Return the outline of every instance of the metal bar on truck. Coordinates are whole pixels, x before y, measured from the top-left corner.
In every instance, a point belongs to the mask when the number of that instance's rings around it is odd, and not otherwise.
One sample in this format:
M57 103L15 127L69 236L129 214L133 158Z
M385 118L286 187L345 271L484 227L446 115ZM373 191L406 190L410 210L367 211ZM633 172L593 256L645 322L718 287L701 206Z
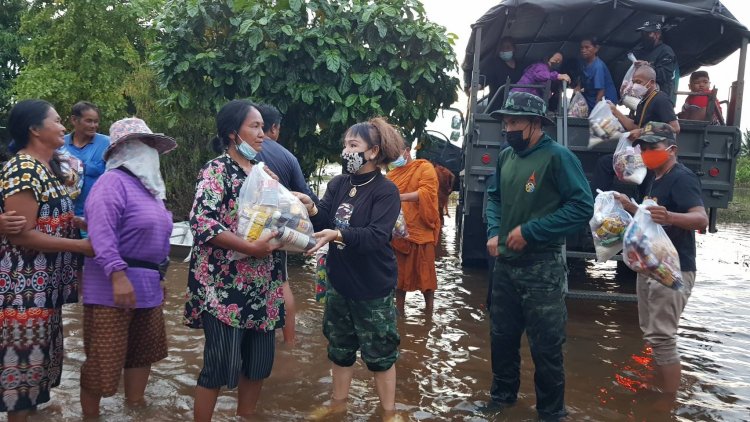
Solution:
M746 65L748 38L743 38L740 53L738 72L736 95L734 113L735 125L739 127L741 123L741 113L743 98L745 81L744 80Z

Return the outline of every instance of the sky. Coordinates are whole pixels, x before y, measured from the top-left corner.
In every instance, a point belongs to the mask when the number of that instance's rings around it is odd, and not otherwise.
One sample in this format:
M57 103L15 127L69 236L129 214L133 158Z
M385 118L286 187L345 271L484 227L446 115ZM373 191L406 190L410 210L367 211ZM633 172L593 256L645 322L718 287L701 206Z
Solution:
M446 27L447 31L458 35L458 39L454 47L459 65L463 62L464 54L471 32L470 25L475 22L494 5L498 4L499 0L465 0L461 2L450 0L422 0L430 20ZM737 80L739 50L722 62L714 66L704 68L702 69L708 71L713 84L717 86L720 100L727 99L731 82ZM750 0L722 0L723 5L745 26L750 28ZM744 106L742 124L743 129L750 127L750 63L746 63ZM459 93L459 101L453 106L464 111L466 104L466 98L463 93ZM680 80L679 90L687 90L687 78ZM678 105L682 104L684 99L678 99Z

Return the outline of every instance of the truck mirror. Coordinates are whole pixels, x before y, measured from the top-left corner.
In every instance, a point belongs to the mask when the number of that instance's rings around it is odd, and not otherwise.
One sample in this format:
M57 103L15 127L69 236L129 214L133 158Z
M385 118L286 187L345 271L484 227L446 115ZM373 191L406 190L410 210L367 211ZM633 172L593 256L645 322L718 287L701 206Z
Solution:
M461 127L461 119L458 115L454 115L452 119L451 126L452 129L457 130ZM452 139L453 139L452 135L451 138Z
M451 132L450 139L453 143L454 142L458 141L460 136L460 132L456 130L455 130Z

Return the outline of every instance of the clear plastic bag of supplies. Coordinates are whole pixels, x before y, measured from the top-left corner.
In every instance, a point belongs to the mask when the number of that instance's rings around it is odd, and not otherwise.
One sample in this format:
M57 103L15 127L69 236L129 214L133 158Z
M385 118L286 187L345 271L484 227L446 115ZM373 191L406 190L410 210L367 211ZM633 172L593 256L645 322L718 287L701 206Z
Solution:
M682 278L678 253L663 228L652 220L648 207L657 205L655 201L647 198L640 206L631 223L626 230L623 241L623 258L626 265L634 271L645 275L657 281L666 286L677 290L682 288Z
M82 190L84 182L84 166L83 162L69 152L65 147L61 147L56 154L59 161L61 170L65 178L64 185L70 198L75 200L80 194Z
M568 117L579 118L587 118L589 113L588 106L584 96L580 92L576 92L570 100L568 108Z
M635 63L637 59L632 53L628 53L627 57L631 61L631 65L623 79L620 90L620 95L623 105L634 111L641 99L639 94L633 91L634 85L632 79L636 68Z
M628 139L629 133L625 133L621 137L613 156L613 168L619 180L625 182L640 185L647 175L647 169L642 159L640 146L633 146L632 142Z
M592 148L601 143L606 141L620 138L625 131L623 127L611 111L609 102L604 98L596 104L589 116L590 138L588 147Z
M257 240L263 234L274 231L278 234L270 242L277 242L281 245L280 249L292 252L303 252L312 248L317 243L313 237L313 227L305 207L299 200L276 180L270 177L263 168L263 162L254 165L241 188L238 200L238 218L237 235L251 241ZM234 259L244 258L242 254L234 253Z
M392 238L408 238L408 232L403 211L404 210L400 210L397 220L392 231Z
M614 192L597 190L598 194L595 199L593 218L589 221L598 262L603 262L610 259L623 249L623 241L625 230L632 221L632 216L624 209L622 205L614 196Z

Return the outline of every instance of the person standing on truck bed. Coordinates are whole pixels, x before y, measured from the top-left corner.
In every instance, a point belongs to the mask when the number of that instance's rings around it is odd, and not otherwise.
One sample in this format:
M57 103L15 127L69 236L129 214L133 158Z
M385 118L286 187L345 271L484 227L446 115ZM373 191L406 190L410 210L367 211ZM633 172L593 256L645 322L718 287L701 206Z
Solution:
M587 224L593 213L593 198L580 162L570 150L559 144L542 131L543 121L551 122L546 116L546 105L542 99L529 93L512 92L501 110L491 113L492 117L503 120L507 132L506 139L511 147L500 152L493 186L488 189L487 217L488 221L488 251L496 260L492 281L491 318L491 342L493 379L491 389L491 406L507 406L516 402L520 383L520 342L522 334L526 331L535 367L535 385L537 397L537 411L541 420L557 420L565 416L564 395L565 382L562 347L566 339L565 328L567 317L565 298L567 268L562 250L566 235L575 232Z
M618 102L618 93L609 70L606 65L598 56L600 45L596 38L583 38L580 44L580 52L581 56L580 67L580 71L581 79L575 89L578 91L583 90L582 93L587 103L589 110L593 110L595 105L604 98L614 102Z
M652 21L645 21L642 26L637 30L641 32L641 44L633 50L633 55L637 58L636 65L648 64L654 68L656 73L656 83L658 84L660 91L664 93L674 105L675 103L675 81L677 74L678 65L676 55L671 47L663 42L662 33L662 23L651 20Z
M485 76L485 84L490 87L489 98L491 100L501 87L506 83L509 77L512 84L520 79L523 73L525 66L517 60L515 44L513 37L506 36L501 39L495 55L488 58L480 64L480 73ZM471 82L471 72L465 72L464 77L465 89L468 94ZM497 109L503 98L498 98L491 109Z
M637 276L637 288L639 323L644 339L652 349L656 367L656 387L661 391L668 402L673 403L681 378L681 364L676 344L679 320L693 288L696 275L696 254L695 231L706 227L708 220L702 198L700 179L689 169L677 161L677 146L676 137L671 125L659 122L649 122L634 143L641 146L643 161L650 171L648 176L639 189L640 197L655 199L659 205L648 208L655 223L663 225L665 231L678 252L684 287L680 290L675 290L641 274ZM626 195L618 194L617 198L628 212L634 215L638 208Z
M657 88L655 69L648 65L642 65L635 69L633 76L634 90L641 90L644 94L636 109L633 120L626 116L611 104L611 110L626 130L630 132L629 139L632 141L638 139L641 133L641 128L645 123L650 121L667 122L676 134L680 132L680 126L674 111L674 107L668 96ZM613 155L608 154L599 158L596 165L592 182L592 192L599 188L603 191L608 191L612 189L615 173L612 163Z

